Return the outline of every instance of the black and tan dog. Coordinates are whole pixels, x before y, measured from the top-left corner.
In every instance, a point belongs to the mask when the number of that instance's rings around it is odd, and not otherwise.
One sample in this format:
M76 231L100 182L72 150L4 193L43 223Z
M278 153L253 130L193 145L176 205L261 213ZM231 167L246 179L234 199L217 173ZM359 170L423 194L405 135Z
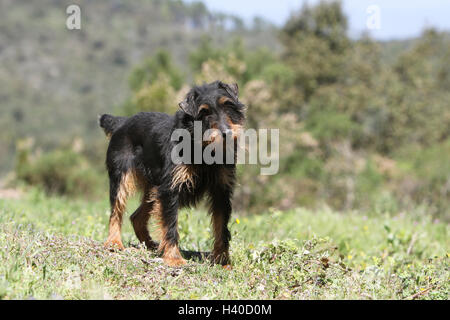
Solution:
M212 83L194 87L187 95L185 100L179 104L180 108L173 116L155 112L143 112L129 118L104 115L100 117L100 125L110 139L106 160L106 164L109 175L111 212L109 226L109 235L104 246L124 249L121 239L121 226L127 198L135 191L142 191L143 195L141 206L132 214L131 219L137 238L149 248L158 249L163 255L163 259L168 265L176 266L185 264L178 247L179 234L177 229L178 211L181 207L194 206L206 195L208 197L215 240L212 256L214 262L224 265L229 264L229 249L230 233L227 226L232 210L231 200L235 183L235 164L174 164L171 157L172 150L177 143L170 138L175 129L185 129L193 133L194 121L201 121L203 133L210 128L221 134L212 134L208 142L203 142L203 148L212 142L225 144L225 134L230 134L235 140L245 120L244 107L238 99L238 88L236 84L230 85L217 81ZM151 215L158 219L161 233L161 241L159 245L152 240L147 227Z

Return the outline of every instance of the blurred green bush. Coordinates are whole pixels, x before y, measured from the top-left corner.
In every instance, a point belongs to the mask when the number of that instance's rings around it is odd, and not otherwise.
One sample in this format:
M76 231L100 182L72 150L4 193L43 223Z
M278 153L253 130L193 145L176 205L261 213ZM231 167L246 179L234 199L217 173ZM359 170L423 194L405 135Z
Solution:
M31 185L36 186L41 188L50 194L56 194L70 196L80 196L90 198L96 197L105 192L107 186L105 174L100 172L93 167L82 153L69 148L56 150L40 154L32 154L31 146L27 145L18 148L18 156L16 166L16 171L17 179Z

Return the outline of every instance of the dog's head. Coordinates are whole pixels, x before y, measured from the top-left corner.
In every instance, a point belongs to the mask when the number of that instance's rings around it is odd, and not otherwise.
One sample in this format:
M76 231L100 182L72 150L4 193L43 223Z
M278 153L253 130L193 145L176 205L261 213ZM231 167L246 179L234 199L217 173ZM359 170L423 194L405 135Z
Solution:
M220 81L217 81L212 83L192 88L184 100L179 105L181 109L186 115L190 122L201 121L203 134L207 131L206 143L219 143L223 141L225 137L230 136L236 139L245 120L245 106L238 100L239 90L237 84L227 84Z

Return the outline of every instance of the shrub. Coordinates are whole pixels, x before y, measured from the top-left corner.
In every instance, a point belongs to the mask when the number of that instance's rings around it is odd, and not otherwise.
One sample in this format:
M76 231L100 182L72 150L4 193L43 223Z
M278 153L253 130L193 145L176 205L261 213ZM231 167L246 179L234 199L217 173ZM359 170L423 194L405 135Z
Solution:
M105 178L96 170L91 166L85 157L81 154L69 149L60 149L45 153L32 159L28 155L30 151L25 149L18 152L18 159L21 159L17 163L16 170L17 178L26 183L44 189L47 193L74 196L87 196L91 197L98 194L98 190L105 189L100 186L105 183Z

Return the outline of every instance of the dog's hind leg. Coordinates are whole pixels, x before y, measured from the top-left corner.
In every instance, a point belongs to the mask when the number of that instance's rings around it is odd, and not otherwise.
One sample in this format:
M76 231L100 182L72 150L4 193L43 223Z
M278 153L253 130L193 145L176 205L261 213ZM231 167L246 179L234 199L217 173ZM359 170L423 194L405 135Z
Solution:
M170 266L180 266L186 264L186 262L181 255L178 244L179 236L177 228L178 228L178 198L176 194L168 190L158 194L158 198L161 205L159 212L159 220L161 236L161 241L158 250L162 255L165 263Z
M136 176L134 170L130 170L120 174L110 174L110 193L111 213L109 223L109 234L105 243L105 247L122 250L124 249L121 238L121 230L123 217L126 207L126 202L128 198L136 189Z
M132 223L135 233L140 243L144 243L148 249L156 249L158 246L158 244L152 240L148 230L148 222L152 214L157 214L160 210L160 203L156 196L157 196L157 188L150 188L152 189L145 188L143 195L142 202L138 209L131 215L130 219Z

